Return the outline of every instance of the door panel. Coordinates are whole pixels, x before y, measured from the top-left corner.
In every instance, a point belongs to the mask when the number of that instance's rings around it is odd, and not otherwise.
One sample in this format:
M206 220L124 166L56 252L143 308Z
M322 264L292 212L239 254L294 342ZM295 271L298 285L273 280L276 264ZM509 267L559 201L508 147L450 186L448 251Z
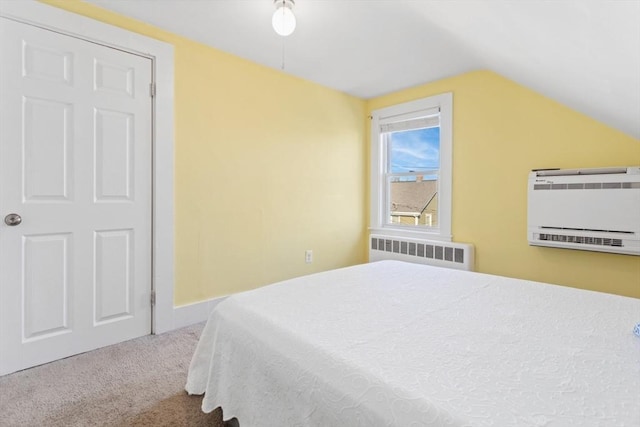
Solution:
M108 93L118 96L134 97L134 78L135 70L130 67L123 67L114 63L109 63L103 60L95 60L95 70L96 80L95 84L96 90Z
M0 375L147 334L151 332L151 186L152 108L149 87L152 77L152 67L149 59L39 28L0 18L0 218L14 212L22 216L22 223L12 226L0 222Z
M128 113L96 109L95 114L96 131L95 148L96 191L95 200L100 201L131 200L133 195L132 181L133 177L133 128L134 116Z
M55 83L72 84L72 72L73 54L70 52L54 48L50 46L46 47L35 44L31 42L25 41L23 46L24 54L24 76L33 79L44 80Z
M70 282L69 273L70 259L73 255L70 243L70 234L62 234L23 236L23 281L22 292L24 300L24 329L23 340L27 341L37 339L70 331Z
M132 238L133 230L113 230L109 231L98 231L95 235L95 280L94 284L95 290L95 324L119 320L133 315L131 303L133 286L132 267L134 263L132 246Z
M73 182L72 170L73 148L73 141L70 141L73 116L72 111L72 105L55 101L33 98L24 96L23 101L23 115L24 127L23 131L22 156L24 160L23 174L24 192L24 200L29 201L52 200L63 201L67 200L71 192L69 187Z

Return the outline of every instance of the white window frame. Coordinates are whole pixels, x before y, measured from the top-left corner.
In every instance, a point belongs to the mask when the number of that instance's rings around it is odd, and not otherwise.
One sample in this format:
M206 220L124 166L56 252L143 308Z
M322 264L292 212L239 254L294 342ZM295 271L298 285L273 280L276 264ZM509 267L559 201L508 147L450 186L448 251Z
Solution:
M0 1L0 16L113 48L150 58L153 63L153 78L156 85L156 93L153 99L153 143L152 236L153 244L152 289L155 293L155 303L152 307L152 333L157 334L174 329L174 308L173 304L174 288L174 161L174 50L172 45L152 38L32 0L14 1Z
M452 197L452 154L453 150L452 119L453 95L449 92L380 109L372 111L371 122L370 199L371 223L369 228L372 233L409 238L421 238L434 240L451 241L452 237L451 229ZM385 218L387 217L386 206L387 183L385 177L386 160L385 145L382 141L381 123L392 121L394 117L402 117L419 116L422 112L426 113L435 109L440 109L440 161L438 197L439 212L438 216L439 228L430 228L418 226L388 224Z

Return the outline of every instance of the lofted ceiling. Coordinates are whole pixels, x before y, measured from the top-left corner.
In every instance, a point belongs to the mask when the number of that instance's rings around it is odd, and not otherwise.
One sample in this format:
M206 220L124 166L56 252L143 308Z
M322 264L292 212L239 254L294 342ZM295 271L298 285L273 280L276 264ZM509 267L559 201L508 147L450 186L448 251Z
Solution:
M283 38L275 34L271 26L271 16L275 8L272 0L86 0L91 3L164 29L275 69L282 69L284 52L284 72L366 99L420 84L478 69L491 70L636 138L640 138L640 0L297 0L294 10L298 26L291 36Z

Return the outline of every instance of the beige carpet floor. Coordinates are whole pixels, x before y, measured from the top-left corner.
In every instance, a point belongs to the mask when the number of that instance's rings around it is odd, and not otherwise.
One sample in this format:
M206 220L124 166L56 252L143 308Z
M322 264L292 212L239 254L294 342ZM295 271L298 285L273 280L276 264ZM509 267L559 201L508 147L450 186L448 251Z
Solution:
M219 409L207 415L200 411L201 396L188 396L184 390L189 363L204 323L156 336L151 335L0 377L0 426L196 426L208 426L223 427L222 414Z

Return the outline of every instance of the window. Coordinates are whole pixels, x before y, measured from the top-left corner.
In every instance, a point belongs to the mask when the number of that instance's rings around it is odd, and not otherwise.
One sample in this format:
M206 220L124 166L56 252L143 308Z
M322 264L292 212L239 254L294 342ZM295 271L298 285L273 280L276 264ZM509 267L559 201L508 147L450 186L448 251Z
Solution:
M372 115L371 146L371 228L378 233L411 236L420 234L424 237L451 241L451 175L452 153L452 93L447 93L374 111Z

